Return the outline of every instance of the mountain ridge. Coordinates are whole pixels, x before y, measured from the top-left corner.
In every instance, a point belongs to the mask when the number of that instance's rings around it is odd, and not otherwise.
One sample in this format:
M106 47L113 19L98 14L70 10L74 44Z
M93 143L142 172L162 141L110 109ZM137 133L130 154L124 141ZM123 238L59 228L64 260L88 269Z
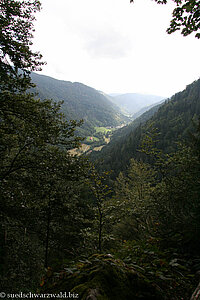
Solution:
M102 94L93 88L78 82L74 82L55 79L51 77L45 75L41 75L36 73L31 74L32 81L36 86L32 91L36 92L39 98L44 99L51 99L57 102L59 101L63 101L63 104L61 108L67 119L73 119L78 120L83 119L84 123L81 127L77 129L77 133L83 136L90 134L94 131L94 126L117 126L129 121L129 119L121 113L120 109L110 101Z
M154 104L156 105L156 104L165 99L167 98L162 96L144 94L134 93L124 93L126 94L121 94L114 96L110 96L110 101L111 101L119 107L124 112L122 113L126 113L129 115L133 115L143 108Z

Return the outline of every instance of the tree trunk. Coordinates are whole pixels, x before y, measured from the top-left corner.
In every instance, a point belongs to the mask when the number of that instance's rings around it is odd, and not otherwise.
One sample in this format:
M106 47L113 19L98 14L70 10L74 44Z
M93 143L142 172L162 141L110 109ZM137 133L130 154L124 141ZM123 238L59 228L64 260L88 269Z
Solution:
M200 281L196 289L192 295L193 296L189 299L191 300L200 300Z
M47 268L48 266L48 253L49 243L49 239L50 223L51 211L50 207L50 203L49 201L47 216L47 225L46 238L45 253L45 258L44 267Z
M101 246L102 238L102 213L100 213L99 228L99 244L98 242L99 246L98 244L99 251L101 254L102 248L102 244Z

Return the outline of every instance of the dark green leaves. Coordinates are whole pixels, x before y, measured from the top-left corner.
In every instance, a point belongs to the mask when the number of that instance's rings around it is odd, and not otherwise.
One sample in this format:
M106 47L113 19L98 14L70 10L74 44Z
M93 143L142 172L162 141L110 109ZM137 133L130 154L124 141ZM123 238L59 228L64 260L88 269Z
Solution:
M173 10L172 19L169 27L166 32L170 34L178 30L181 30L181 35L186 36L194 32L197 32L194 37L200 38L200 2L199 0L195 1L195 0L190 1L186 0L172 0L176 3L177 7ZM166 4L168 0L154 0L159 4Z
M9 0L4 0L0 2L0 81L1 81L0 85L1 89L18 90L25 90L30 84L30 80L29 75L31 71L39 69L39 66L43 64L40 60L42 56L36 52L35 53L30 49L34 28L33 30L34 13L40 10L40 2L36 0L25 1Z

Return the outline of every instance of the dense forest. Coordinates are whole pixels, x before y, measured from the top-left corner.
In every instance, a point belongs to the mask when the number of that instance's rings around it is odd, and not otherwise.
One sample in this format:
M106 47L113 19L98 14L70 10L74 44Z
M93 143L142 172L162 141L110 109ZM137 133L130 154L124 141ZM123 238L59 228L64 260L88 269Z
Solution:
M147 132L150 136L156 129L157 133L156 142L157 147L166 153L170 153L177 149L177 142L183 141L189 139L190 134L196 129L194 125L198 120L200 112L200 79L187 86L185 90L176 94L162 104L155 106L128 125L119 130L114 134L110 143L105 147L104 147L100 153L94 155L94 159L104 159L102 166L103 169L113 169L113 177L119 174L120 170L126 170L129 164L130 159L134 157L138 159L142 158L148 160L141 154L140 150L144 136Z
M0 2L1 41L0 46L0 166L0 283L1 289L0 298L27 298L60 299L67 298L115 300L164 299L174 300L199 299L199 288L195 290L199 282L200 262L200 204L199 200L200 190L199 176L200 172L200 80L196 81L164 103L152 108L130 124L115 133L109 145L103 149L98 160L82 155L71 155L69 150L80 147L82 138L76 134L76 130L83 122L67 118L66 107L61 111L62 102L54 102L34 93L31 72L38 70L43 66L41 53L31 51L34 15L40 8L40 1L27 1L5 0ZM97 92L91 91L94 98ZM193 9L190 4L190 14ZM80 84L76 84L80 91Z
M105 96L103 94L92 88L77 82L74 83L66 81L57 80L53 78L46 76L33 73L31 75L32 82L36 85L31 91L35 92L41 100L46 99L52 99L56 102L63 101L61 109L67 119L84 120L83 124L76 130L77 134L83 137L87 136L93 133L95 126L117 126L124 123L129 121L129 118L123 115L119 108L115 105Z

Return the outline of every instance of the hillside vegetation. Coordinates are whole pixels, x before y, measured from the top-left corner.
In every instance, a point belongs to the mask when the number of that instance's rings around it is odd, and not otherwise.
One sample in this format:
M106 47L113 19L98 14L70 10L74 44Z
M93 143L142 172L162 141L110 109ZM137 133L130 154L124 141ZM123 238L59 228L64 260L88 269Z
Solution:
M61 111L65 114L66 119L70 120L72 119L79 120L83 119L84 123L81 127L77 129L77 133L84 137L89 135L95 132L94 127L97 126L99 127L116 126L128 121L129 119L121 113L120 109L110 101L101 93L96 90L81 83L75 82L74 83L67 81L59 80L46 76L33 73L31 75L32 80L36 85L35 91L38 93L38 97L42 99L51 99L57 102L60 101L64 101L61 107Z
M140 158L141 154L139 151L143 139L145 134L152 131L152 128L156 128L158 133L156 145L160 149L167 153L171 152L177 148L177 142L189 137L189 133L194 131L193 120L197 120L200 113L200 80L198 80L187 86L185 90L176 94L169 99L165 101L165 103L154 107L135 120L127 126L117 131L113 137L109 145L105 146L100 153L93 158L96 159L104 159L104 163L101 162L101 168L110 169L114 170L114 175L118 175L121 170L126 170L129 164L129 161L131 157Z

